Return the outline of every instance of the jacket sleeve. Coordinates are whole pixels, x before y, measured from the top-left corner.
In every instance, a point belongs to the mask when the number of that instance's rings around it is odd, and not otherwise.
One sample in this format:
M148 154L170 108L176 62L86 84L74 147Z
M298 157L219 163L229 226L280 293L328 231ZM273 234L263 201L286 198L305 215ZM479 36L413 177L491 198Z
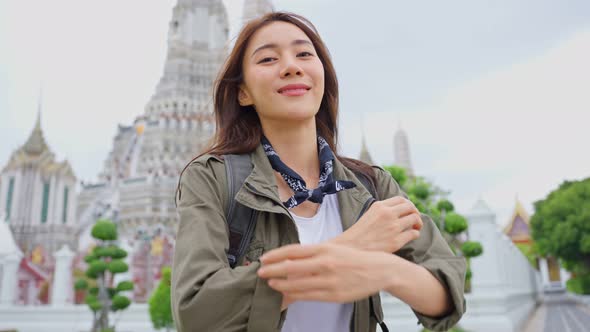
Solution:
M180 219L177 232L172 272L172 289L171 294L173 315L178 332L217 331L277 331L281 318L281 294L271 289L263 279L258 278L256 272L261 264L257 261L249 265L230 268L226 255L229 243L223 203L227 199L226 188L225 170L221 160L210 158L206 160L200 159L191 164L185 171L180 180L180 192L178 200L178 211Z
M444 317L430 317L422 314L412 309L421 324L428 329L436 331L445 331L451 328L460 320L466 309L466 305L464 297L464 284L466 269L466 263L464 258L455 256L431 218L425 214L421 214L423 225L419 238L410 242L400 249L396 254L401 257L424 267L438 279L447 290L452 300L454 310ZM395 196L407 196L388 172L380 168L376 168L377 185L380 199L385 199Z

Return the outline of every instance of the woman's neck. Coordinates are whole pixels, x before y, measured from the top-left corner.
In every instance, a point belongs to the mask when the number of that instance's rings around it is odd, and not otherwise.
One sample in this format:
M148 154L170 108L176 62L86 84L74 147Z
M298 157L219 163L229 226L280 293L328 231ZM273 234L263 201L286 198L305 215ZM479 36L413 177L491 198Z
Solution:
M264 134L270 142L273 148L277 153L283 162L305 179L317 179L319 176L319 159L317 145L317 136L315 122L315 118L305 124L300 124L296 125L290 124L288 126L262 125Z

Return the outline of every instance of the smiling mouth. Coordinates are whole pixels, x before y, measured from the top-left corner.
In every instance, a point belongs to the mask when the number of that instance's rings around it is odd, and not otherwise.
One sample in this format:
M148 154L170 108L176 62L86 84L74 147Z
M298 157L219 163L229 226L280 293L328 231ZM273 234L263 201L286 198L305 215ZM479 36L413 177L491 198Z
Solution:
M295 88L293 89L286 89L278 92L282 95L287 96L299 96L303 95L309 91L309 89L303 88Z
M311 87L305 84L289 84L280 88L277 92L282 95L287 96L301 96L307 93L311 88Z

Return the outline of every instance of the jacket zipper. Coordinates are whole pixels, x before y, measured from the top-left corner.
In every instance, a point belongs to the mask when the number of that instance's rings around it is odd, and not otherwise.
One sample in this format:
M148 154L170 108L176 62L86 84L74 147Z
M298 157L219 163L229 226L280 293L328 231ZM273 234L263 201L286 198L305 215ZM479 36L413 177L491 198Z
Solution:
M266 195L260 192L249 183L247 181L245 184L247 189L253 193L259 196L267 198L274 202L278 204L282 207L289 219L291 223L291 225L295 231L296 243L300 243L300 241L296 226L294 221L291 215L288 210L282 203L283 202L277 202L277 200L272 197L268 195ZM253 208L254 212L251 217L257 217L259 210L254 209ZM287 308L280 314L282 315L286 315L289 309ZM248 230L249 233L252 230Z
M351 321L351 331L355 331L356 332L358 329L358 319L360 314L358 310L358 306L356 300L353 304L353 313ZM357 222L368 209L375 200L372 196L371 198L366 201L363 205L363 206L356 219L355 218L355 223Z
M389 332L389 331L386 325L381 319L377 317L376 309L373 303L373 301L372 297L369 297L371 314L377 320L378 324L383 332ZM358 223L358 221L375 201L377 200L372 197L366 201L363 206L356 220ZM356 321L356 302L354 306L355 308L355 313L354 318ZM357 322L353 322L353 324L352 325L356 327L354 324Z

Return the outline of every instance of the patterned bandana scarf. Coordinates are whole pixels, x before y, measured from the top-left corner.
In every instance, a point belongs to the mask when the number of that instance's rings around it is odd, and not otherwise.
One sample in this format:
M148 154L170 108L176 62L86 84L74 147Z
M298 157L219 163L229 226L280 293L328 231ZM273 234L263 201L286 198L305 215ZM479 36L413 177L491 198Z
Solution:
M307 189L306 184L302 177L282 162L278 155L274 150L268 140L263 136L262 141L263 147L272 167L275 171L279 172L288 185L296 194L283 203L287 209L291 209L308 200L315 203L322 203L325 195L334 194L343 190L352 188L356 186L352 181L333 180L333 166L334 156L327 142L322 137L318 136L318 144L320 168L319 186L315 189Z

